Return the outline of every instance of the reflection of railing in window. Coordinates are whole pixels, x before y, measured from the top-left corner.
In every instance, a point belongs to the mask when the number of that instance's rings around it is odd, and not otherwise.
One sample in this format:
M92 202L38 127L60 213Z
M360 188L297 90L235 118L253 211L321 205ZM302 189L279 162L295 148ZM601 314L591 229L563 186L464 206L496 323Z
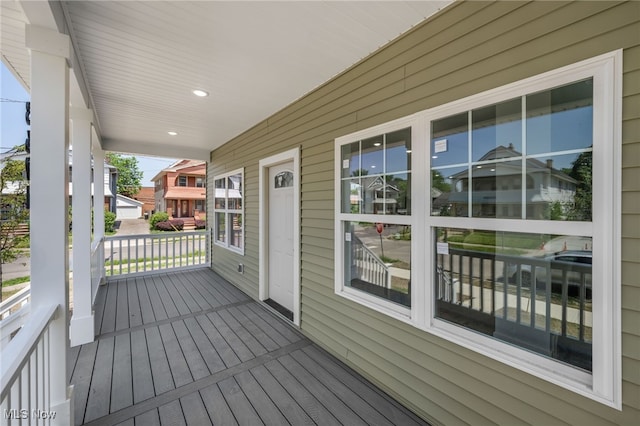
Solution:
M591 265L556 261L548 259L505 255L450 248L448 256L438 254L436 273L436 315L441 318L519 346L557 359L587 370L591 370Z
M352 238L352 253L356 276L352 277L359 279L368 283L387 288L391 288L391 275L387 266L378 256L363 244L361 240L354 235Z

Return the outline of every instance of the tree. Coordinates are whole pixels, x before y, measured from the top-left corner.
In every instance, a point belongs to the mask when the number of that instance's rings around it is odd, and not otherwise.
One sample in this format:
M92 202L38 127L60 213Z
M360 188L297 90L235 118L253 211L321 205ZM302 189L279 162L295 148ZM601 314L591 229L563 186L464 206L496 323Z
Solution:
M141 190L141 183L143 176L143 172L139 169L137 158L132 156L125 156L114 153L108 153L106 156L107 163L115 167L116 167L118 173L117 180L117 193L130 197L134 196Z
M29 212L26 207L27 187L28 183L24 176L25 164L23 160L16 160L15 156L24 152L24 145L20 146L14 147L2 161L0 173L0 191L2 191L2 199L1 204L2 210L2 214L0 218L0 287L3 281L2 264L14 261L18 256L19 252L18 247L22 243L23 238L15 236L15 232L19 225L26 223L29 219Z
M592 152L588 151L580 154L574 162L568 174L577 181L576 188L576 192L574 196L573 205L571 206L567 215L569 220L588 221L592 220Z

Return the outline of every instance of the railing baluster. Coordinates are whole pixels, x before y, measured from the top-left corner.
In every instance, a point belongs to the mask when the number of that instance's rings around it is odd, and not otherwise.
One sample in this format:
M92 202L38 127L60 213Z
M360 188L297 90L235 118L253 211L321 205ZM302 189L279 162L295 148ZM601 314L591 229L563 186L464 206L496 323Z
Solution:
M562 287L561 300L562 312L561 333L562 337L567 335L567 316L568 294L568 275L566 269L563 269L562 278Z

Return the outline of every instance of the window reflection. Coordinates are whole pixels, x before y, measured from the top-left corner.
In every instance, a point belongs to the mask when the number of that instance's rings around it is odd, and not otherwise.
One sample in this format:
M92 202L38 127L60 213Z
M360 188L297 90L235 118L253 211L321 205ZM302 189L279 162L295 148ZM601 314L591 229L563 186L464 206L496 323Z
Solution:
M481 108L433 121L432 126L431 191L432 215L548 220L591 221L592 195L592 83L591 79ZM527 119L526 141L522 140L522 115ZM467 157L469 144L472 146L472 162ZM524 98L526 106L525 114L520 110ZM470 119L472 131L464 130L469 128Z
M411 215L411 128L407 128L341 146L342 172L341 212L345 213L364 214L397 215Z
M411 227L406 225L385 224L381 223L344 222L345 240L345 285L408 307L411 307Z
M435 291L437 317L564 362L586 370L591 370L592 337L592 241L590 237L508 232L450 228L435 228L436 240L434 249L436 254Z

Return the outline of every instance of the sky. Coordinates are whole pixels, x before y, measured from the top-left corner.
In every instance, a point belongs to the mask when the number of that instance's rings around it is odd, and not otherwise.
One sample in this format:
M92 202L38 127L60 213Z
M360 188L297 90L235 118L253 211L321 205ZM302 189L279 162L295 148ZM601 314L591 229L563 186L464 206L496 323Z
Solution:
M23 144L25 140L28 128L29 128L25 122L25 104L29 99L29 95L25 89L17 81L12 74L2 62L0 72L0 152L6 152L15 146ZM153 186L151 179L161 170L177 160L172 158L137 156L139 168L143 173L143 179L141 183L143 187Z

